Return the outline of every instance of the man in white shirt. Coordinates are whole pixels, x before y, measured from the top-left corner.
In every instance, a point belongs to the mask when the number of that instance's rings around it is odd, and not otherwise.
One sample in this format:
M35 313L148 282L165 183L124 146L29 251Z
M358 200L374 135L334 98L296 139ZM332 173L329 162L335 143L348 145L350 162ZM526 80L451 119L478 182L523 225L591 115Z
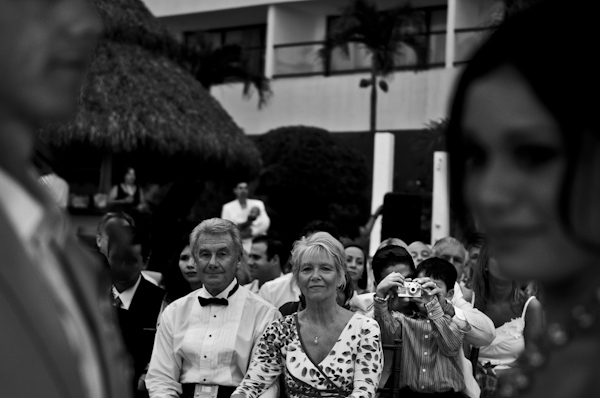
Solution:
M236 225L230 221L214 218L201 222L190 235L190 245L203 287L172 303L164 310L158 329L146 382L151 398L229 397L245 375L253 350L264 330L272 321L280 317L278 310L247 289L239 287L235 275L242 259L242 246L240 233ZM270 397L278 395L277 382L265 394Z
M249 191L247 182L239 182L235 187L233 191L236 196L236 199L223 205L220 218L231 221L239 227L243 241L244 250L249 253L251 246L253 237L267 233L270 223L270 219L266 211L264 203L261 200L248 198Z
M289 256L289 252L284 247L283 243L279 240L271 236L265 235L254 237L249 255L248 267L253 281L243 286L257 294L264 283L275 279L283 275L282 271L281 264L285 262Z
M468 252L462 243L457 239L453 237L444 237L435 242L432 248L432 255L443 259L451 263L457 271L458 276L454 288L456 298L463 298L467 301L470 301L472 296L472 291L462 284L458 282L462 280L463 273L468 260Z

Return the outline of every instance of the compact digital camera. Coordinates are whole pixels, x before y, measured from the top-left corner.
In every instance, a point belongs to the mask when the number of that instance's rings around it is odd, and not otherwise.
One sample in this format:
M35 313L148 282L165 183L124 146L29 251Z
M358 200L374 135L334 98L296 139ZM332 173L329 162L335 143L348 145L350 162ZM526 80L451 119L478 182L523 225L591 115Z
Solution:
M417 282L405 281L403 286L398 287L397 294L398 297L422 297L422 290L421 285Z

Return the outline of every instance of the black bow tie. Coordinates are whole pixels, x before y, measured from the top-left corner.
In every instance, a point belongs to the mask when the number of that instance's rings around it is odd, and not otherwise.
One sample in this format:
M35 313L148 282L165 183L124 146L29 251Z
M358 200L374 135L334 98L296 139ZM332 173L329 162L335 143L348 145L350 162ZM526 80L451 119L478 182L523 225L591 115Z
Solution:
M209 298L205 298L200 296L198 298L201 306L203 307L209 305L213 304L214 305L219 305L228 306L228 300L225 298L217 298L213 297ZM238 290L239 284L236 283L236 284L233 289L229 292L228 297L230 297Z
M227 306L228 304L228 300L224 298L208 298L198 297L200 304L202 307L213 304L216 305L222 305Z

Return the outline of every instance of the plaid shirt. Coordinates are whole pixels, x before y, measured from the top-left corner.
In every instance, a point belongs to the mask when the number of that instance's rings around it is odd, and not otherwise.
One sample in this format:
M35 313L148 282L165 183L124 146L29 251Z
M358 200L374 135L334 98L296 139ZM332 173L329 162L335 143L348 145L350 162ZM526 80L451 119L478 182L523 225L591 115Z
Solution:
M395 338L402 337L403 343L401 359L401 371L399 379L399 388L408 387L415 392L429 393L444 392L452 390L458 392L465 389L464 378L460 368L458 356L461 348L464 334L452 320L449 315L445 315L436 297L426 304L427 316L416 312L411 316L400 314L393 316L388 309L387 303L375 301L375 318L380 325L383 344L393 344Z

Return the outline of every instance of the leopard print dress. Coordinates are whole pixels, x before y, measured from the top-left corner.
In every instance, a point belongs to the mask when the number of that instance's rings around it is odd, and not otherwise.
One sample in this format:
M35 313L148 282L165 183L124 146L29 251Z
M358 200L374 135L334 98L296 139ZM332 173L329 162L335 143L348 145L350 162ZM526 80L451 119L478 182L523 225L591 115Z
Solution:
M235 392L243 395L248 398L256 398L270 386L279 375L283 374L287 394L289 398L312 397L321 397L330 398L337 397L370 398L374 397L381 375L383 361L379 325L372 319L358 314L354 314L341 333L337 341L323 361L316 364L305 354L304 345L299 336L297 314L293 314L273 322L263 333L244 379Z

